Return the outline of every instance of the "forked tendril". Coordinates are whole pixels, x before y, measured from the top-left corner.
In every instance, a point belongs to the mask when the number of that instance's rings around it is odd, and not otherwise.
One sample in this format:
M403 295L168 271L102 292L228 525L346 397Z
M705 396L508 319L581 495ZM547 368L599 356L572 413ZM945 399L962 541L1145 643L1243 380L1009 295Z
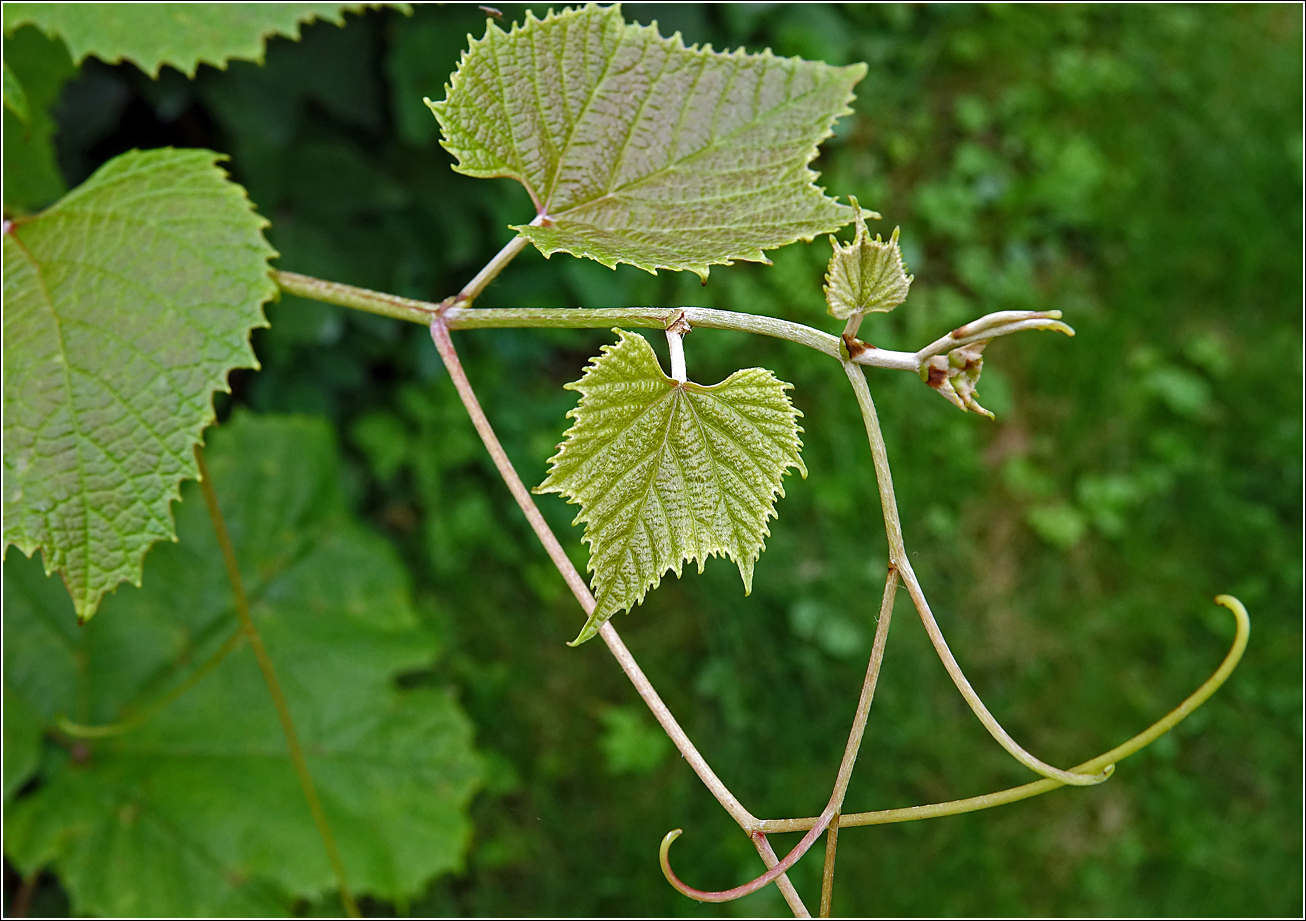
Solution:
M1114 765L1108 764L1098 772L1089 774L1063 770L1046 763L1019 745L992 715L968 681L950 650L908 563L904 560L900 568L905 583L936 652L962 696L980 721L996 741L1021 764L1044 777L1067 785L1088 786L1104 782L1114 771Z
M1119 762L1141 750L1172 729L1198 708L1222 686L1237 666L1246 648L1250 632L1250 619L1243 604L1232 596L1223 593L1213 600L1233 613L1236 623L1236 635L1223 661L1207 680L1167 715L1124 743L1073 768L1078 772L1091 772ZM1015 802L1060 788L1063 784L1056 780L1046 779L979 796L958 800L911 807L841 815L838 820L839 827L888 824L960 814ZM764 820L760 829L766 833L782 833L808 830L821 820L817 818L781 820Z
M683 832L679 828L664 836L659 852L659 861L665 877L672 886L687 897L703 902L722 902L737 899L762 889L791 867L833 822L842 827L889 824L972 812L1030 798L1066 785L1060 780L1049 778L1013 788L966 799L913 807L837 816L825 813L812 819L762 821L760 831L752 833L755 839L767 834L807 830L807 834L780 864L751 881L729 890L705 891L688 886L676 876L669 863L669 847ZM1169 731L1204 703L1230 676L1244 653L1250 633L1250 619L1243 604L1233 596L1221 594L1213 600L1233 613L1236 623L1236 635L1226 656L1215 672L1177 707L1147 729L1109 751L1075 767L1073 776L1092 776L1142 749Z

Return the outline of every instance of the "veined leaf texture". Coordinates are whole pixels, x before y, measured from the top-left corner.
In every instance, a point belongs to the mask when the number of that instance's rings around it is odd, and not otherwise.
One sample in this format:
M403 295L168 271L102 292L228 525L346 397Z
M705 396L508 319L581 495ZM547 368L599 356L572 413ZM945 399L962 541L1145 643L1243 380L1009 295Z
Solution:
M266 261L275 254L260 232L266 222L254 212L242 188L227 180L212 151L163 149L119 155L41 215L7 226L3 238L4 286L4 539L29 555L40 548L47 572L61 572L80 620L91 618L103 595L122 581L140 583L142 558L154 541L175 538L171 509L180 480L198 475L192 449L213 417L212 391L225 388L230 369L258 366L248 341L251 328L266 325L261 305L276 293Z
M443 129L443 145L458 159L456 170L474 177L511 177L527 188L537 209L537 223L513 227L546 254L568 252L613 267L624 262L648 270L689 270L706 279L711 265L743 260L769 262L764 251L837 229L852 220L852 210L826 196L808 167L838 118L849 113L853 86L866 74L865 64L838 67L799 59L685 46L679 34L664 39L654 27L624 23L619 8L590 5L537 19L528 12L525 23L505 32L493 24L465 53L442 102L428 103Z
M725 555L737 564L747 593L751 588L753 565L762 551L776 497L784 495L782 478L791 466L805 476L796 411L785 392L791 387L763 368L742 369L714 387L674 381L663 372L649 343L641 336L616 329L620 341L604 348L579 381L566 385L582 394L579 406L568 414L575 421L552 460L548 477L535 491L558 493L582 507L575 522L585 524L597 606L574 644L590 639L615 612L635 606L668 570L680 576L684 561L697 562L700 572L707 557Z

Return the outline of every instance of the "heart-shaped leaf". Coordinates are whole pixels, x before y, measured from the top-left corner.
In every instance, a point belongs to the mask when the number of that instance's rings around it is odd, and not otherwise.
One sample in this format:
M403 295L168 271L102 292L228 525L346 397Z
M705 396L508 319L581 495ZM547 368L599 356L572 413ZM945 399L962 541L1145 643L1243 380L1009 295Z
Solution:
M645 338L618 329L619 342L603 348L579 381L565 385L583 394L579 406L567 415L575 420L551 462L550 472L536 493L555 492L582 506L575 523L586 523L585 540L589 545L597 606L573 645L589 640L616 611L637 605L668 570L680 576L683 562L696 561L701 572L706 558L723 554L737 563L747 594L751 589L753 565L761 553L777 495L783 497L782 477L793 466L805 477L796 411L785 392L792 387L760 367L738 371L714 387L676 381L665 375Z

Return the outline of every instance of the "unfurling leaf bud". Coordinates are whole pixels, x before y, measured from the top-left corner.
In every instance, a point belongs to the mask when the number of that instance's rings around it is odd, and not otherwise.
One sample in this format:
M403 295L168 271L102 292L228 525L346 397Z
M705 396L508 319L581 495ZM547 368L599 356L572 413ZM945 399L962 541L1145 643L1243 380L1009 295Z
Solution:
M986 339L952 350L945 355L935 355L921 363L920 372L922 379L949 401L964 411L973 411L994 420L993 413L981 406L976 399L976 389L983 365L982 352L990 340Z
M851 243L844 245L831 235L830 239L834 251L827 269L825 291L829 313L836 318L845 319L870 312L888 312L905 300L913 277L907 274L898 243L899 229L895 228L889 242L882 241L879 235L871 239L856 199L850 197L856 224L856 236Z

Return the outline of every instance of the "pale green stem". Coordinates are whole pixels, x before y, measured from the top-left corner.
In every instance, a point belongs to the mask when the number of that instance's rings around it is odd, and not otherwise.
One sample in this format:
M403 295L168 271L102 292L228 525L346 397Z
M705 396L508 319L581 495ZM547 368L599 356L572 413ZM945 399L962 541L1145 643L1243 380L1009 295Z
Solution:
M336 877L344 907L351 917L362 917L349 888L345 868L312 779L292 718L273 665L252 618L238 563L205 459L201 447L196 445L194 451L200 477L200 484L226 567L234 598L237 615L254 653L282 727L292 763Z
M827 824L839 815L855 765L882 664L896 592L898 575L892 564L888 573L876 632L865 678L849 736L830 799L820 820ZM741 886L721 891L707 891L688 886L679 879L669 864L669 846L682 834L679 829L665 836L660 852L660 861L665 877L671 885L687 897L703 902L721 902L736 899L756 891L776 878L776 867L768 863L768 872ZM786 869L794 864L815 842L819 835L810 832L782 862ZM827 845L827 875L832 882L834 846ZM823 902L827 899L823 883Z
M835 817L829 829L823 874L821 904L821 917L828 917L831 910L839 812L842 808L869 714L883 661L896 595L898 576L896 567L890 562L870 658L854 719L831 801L835 809Z
M585 582L567 556L503 449L471 386L443 321L438 317L430 323L431 335L465 408L502 478L554 564L571 589L587 618L592 614L596 603ZM759 820L741 804L710 767L671 713L609 622L600 629L599 634L654 716L703 783L740 826L751 835ZM806 910L783 870L776 876L787 901L806 917ZM774 853L757 845L764 861Z
M968 682L944 641L907 558L882 431L863 371L849 362L844 362L845 373L852 385L862 412L874 461L890 549L890 562L897 567L939 656L962 696L988 731L1016 760L1037 773L1072 785L1088 785L1098 783L1110 776L1109 768L1100 774L1084 775L1060 770L1038 759L1017 744L990 713Z
M497 253L458 294L454 300L454 304L470 304L511 261L530 244L526 237L516 236ZM539 217L532 224L540 223Z
M786 874L782 874L774 881L794 916L798 918L811 918L810 913ZM776 854L765 834L759 833L752 833L750 838L768 870L778 865L779 859Z
M832 909L832 895L838 834L840 826L840 816L836 815L827 829L827 846L823 869L822 888L820 907L820 918L830 918Z
M668 346L671 370L670 377L681 384L688 381L684 350L684 336L692 329L682 316L671 323L665 331Z
M270 274L282 291L298 296L428 326L434 313L443 312L449 330L512 328L608 328L614 326L666 329L681 315L693 327L748 332L793 342L841 360L840 338L801 324L765 316L697 307L584 309L580 308L509 308L479 309L462 306L455 298L443 303L416 300L275 269ZM982 317L958 330L980 330L957 339L952 332L915 353L869 347L851 358L855 364L916 373L924 358L977 341L1031 329L1055 330L1073 336L1073 329L1055 320L1060 312L1006 311ZM857 329L857 323L850 320L844 331ZM1006 322L993 324L994 317L1005 318ZM500 255L510 251L512 243Z
M271 276L282 291L301 297L428 326L435 314L442 313L449 330L528 328L606 329L617 325L633 328L666 329L682 315L691 327L741 331L787 340L813 349L834 358L839 358L840 338L797 323L765 316L695 307L583 309L579 308L510 308L478 309L406 298L275 269ZM859 364L916 372L919 364L912 353L870 348L856 357Z
M466 410L501 476L552 561L566 582L588 618L595 608L595 601L587 585L568 557L506 455L468 380L444 323L438 318L430 324L432 337ZM622 668L691 767L727 811L745 831L753 832L758 821L730 792L706 762L660 698L612 626L609 622L599 633Z
M659 860L664 876L673 887L682 894L697 901L718 903L738 899L757 891L782 877L810 848L829 824L834 815L827 809L794 849L782 860L765 873L745 884L728 890L718 891L705 891L691 887L679 880L669 864L669 851L671 844L683 834L683 829L673 829L664 837L659 849ZM754 837L763 835L759 831Z
M271 270L271 276L282 292L317 301L334 304L369 313L420 324L426 326L441 308L441 304L407 298L290 272Z
M1214 600L1232 612L1236 621L1236 634L1230 649L1219 667L1202 685L1167 715L1124 743L1073 768L1077 772L1094 772L1121 761L1144 748L1173 728L1210 698L1225 682L1239 663L1248 642L1250 623L1245 607L1233 596L1221 595ZM1065 786L1057 780L1044 779L1001 791L959 800L905 808L841 815L839 821L840 827L887 824L961 814L1023 800ZM762 821L762 830L768 833L807 831L821 821L820 816L811 818Z
M206 676L246 639L246 633L242 624L207 660L194 670L182 681L167 692L117 723L91 726L76 723L61 715L56 718L56 724L61 731L75 738L91 739L109 737L126 732L142 724L176 700Z

